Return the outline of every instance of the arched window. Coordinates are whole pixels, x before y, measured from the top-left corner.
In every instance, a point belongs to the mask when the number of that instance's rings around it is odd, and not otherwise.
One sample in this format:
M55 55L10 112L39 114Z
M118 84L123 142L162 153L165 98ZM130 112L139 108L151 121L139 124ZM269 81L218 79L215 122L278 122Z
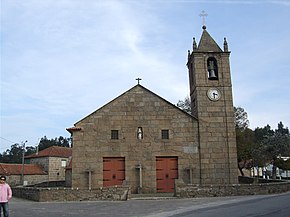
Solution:
M208 77L209 80L218 80L218 68L216 59L213 57L209 57L207 61L207 65Z

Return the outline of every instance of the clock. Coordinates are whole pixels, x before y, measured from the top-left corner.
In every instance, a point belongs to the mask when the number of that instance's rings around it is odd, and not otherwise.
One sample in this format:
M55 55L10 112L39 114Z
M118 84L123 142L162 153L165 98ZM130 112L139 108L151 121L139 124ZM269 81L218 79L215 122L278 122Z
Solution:
M218 101L220 99L221 95L220 91L216 88L211 88L207 91L207 95L210 100L214 101Z

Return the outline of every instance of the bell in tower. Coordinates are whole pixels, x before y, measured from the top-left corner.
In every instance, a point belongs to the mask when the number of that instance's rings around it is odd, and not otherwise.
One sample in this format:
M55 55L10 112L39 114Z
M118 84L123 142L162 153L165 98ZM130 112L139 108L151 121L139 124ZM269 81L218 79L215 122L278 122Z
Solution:
M212 57L208 58L207 64L208 72L208 79L211 80L218 80L218 69L216 59Z

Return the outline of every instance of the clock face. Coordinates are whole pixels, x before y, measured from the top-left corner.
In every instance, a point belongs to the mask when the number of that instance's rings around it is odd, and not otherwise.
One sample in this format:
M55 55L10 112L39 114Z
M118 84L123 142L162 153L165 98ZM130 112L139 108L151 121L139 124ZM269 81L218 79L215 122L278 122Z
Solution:
M221 95L220 91L216 88L211 88L207 91L207 95L210 100L215 101L219 100L221 96Z

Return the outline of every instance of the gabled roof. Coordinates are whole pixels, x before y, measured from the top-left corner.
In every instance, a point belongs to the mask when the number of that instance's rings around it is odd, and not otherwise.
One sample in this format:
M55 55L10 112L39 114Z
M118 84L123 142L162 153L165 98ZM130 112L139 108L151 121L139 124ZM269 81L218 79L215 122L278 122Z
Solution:
M166 100L153 92L143 86L139 84L136 85L122 94L106 104L90 114L85 117L77 122L76 124L75 122L75 126L80 122L82 121L93 114L99 111L100 110L113 102L126 94L137 88L140 88L146 91L155 96L166 103L170 106L174 107L175 109L179 110L185 114L197 120L197 118L186 112L175 105ZM70 133L72 129L82 130L80 128L76 127L67 128L67 129Z
M219 46L210 35L207 31L205 27L203 28L203 32L200 40L199 43L197 50L199 51L206 52L223 52L221 48Z
M0 174L3 175L21 175L22 173L22 164L2 164L1 162L0 167ZM43 175L47 174L40 165L32 164L24 164L24 175Z
M56 146L52 146L43 150L28 156L25 156L25 159L35 158L46 157L62 157L67 158L71 156L72 156L72 148Z

